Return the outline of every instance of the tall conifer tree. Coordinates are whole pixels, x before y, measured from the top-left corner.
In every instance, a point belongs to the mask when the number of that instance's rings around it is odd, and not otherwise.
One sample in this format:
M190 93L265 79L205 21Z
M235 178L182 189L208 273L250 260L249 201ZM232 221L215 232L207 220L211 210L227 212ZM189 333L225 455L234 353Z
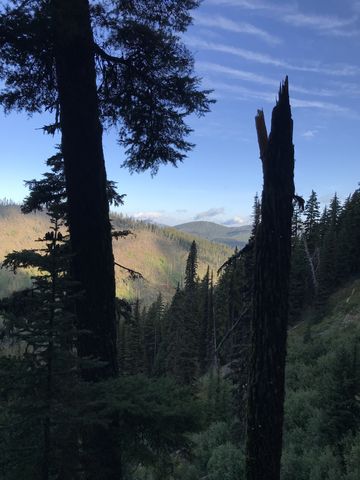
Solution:
M88 0L48 0L22 2L14 0L3 6L0 16L0 50L1 76L5 83L0 99L6 110L23 109L29 112L48 110L56 113L55 123L45 129L52 132L61 127L66 183L69 206L69 225L74 256L73 269L75 278L81 282L86 293L84 301L79 301L77 312L84 331L90 332L79 344L80 355L97 357L104 361L97 376L116 375L115 283L108 206L106 195L106 176L102 146L102 130L105 125L120 125L120 140L127 150L127 167L139 171L149 168L155 172L161 163L177 164L192 146L185 138L191 129L184 123L184 116L191 113L204 114L208 109L207 92L198 89L199 80L192 74L192 58L181 42L179 34L185 30L191 21L190 10L198 5L197 0L136 2L97 2L90 5Z
M304 232L310 253L312 254L315 249L315 247L319 246L319 231L320 209L320 203L318 202L316 193L313 189L310 196L306 203L304 212L305 216L304 223Z
M206 92L198 89L199 81L192 73L192 57L180 41L180 35L191 22L190 10L200 3L195 0L187 0L123 2L90 2L86 0L14 0L2 6L0 14L0 76L4 83L0 99L6 110L19 109L32 113L47 110L56 113L53 125L46 127L46 131L53 132L60 127L68 202L68 218L73 253L72 268L74 278L82 284L85 295L78 298L77 313L80 328L83 333L79 340L78 351L81 356L98 358L102 361L97 368L82 373L90 381L118 374L116 345L115 280L108 204L106 192L106 175L102 143L103 126L120 125L120 140L125 147L127 156L126 164L131 170L141 171L150 168L154 173L162 163L177 164L193 146L185 139L191 130L184 122L184 117L191 113L203 114L210 108ZM107 443L98 457L99 465L114 473L103 478L120 478L120 466L111 451L111 440L103 438L96 443Z
M210 272L208 267L205 275L200 284L199 289L199 300L200 314L199 349L199 368L201 373L205 373L208 366L208 351L210 342L211 334L211 313L210 309L213 307L210 304Z
M191 245L186 264L185 273L185 277L184 282L185 290L195 293L196 279L198 262L197 257L197 246L195 240L194 240Z

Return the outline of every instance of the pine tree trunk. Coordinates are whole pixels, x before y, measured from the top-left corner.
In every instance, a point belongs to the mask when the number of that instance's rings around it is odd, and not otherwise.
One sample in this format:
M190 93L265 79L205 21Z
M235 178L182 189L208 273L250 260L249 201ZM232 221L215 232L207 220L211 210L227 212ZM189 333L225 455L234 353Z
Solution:
M74 254L73 265L73 273L76 280L80 281L84 292L84 298L78 303L77 312L80 329L90 330L90 334L82 336L79 347L79 355L95 357L107 362L106 366L88 373L91 380L95 376L106 377L117 374L116 348L115 295L114 262L112 250L111 229L109 218L109 208L106 190L106 176L102 143L102 130L99 115L94 57L93 38L90 21L88 0L53 0L56 41L56 67L60 106L60 118L68 202L69 222L72 249Z
M264 176L264 182L261 207L261 222L255 241L255 272L252 327L252 347L250 369L247 421L246 474L247 480L279 480L282 443L282 436L284 405L284 383L288 310L288 303L291 245L291 221L293 209L294 183L293 179L294 161L294 149L292 141L293 126L289 101L287 78L280 89L278 102L273 111L271 131L268 142L260 135L259 140ZM257 118L257 123L263 118L261 112Z
M79 338L78 350L80 357L90 357L100 360L102 364L82 372L84 380L93 381L116 376L118 369L117 365L114 260L112 250L111 227L109 219L109 208L106 190L106 175L102 145L102 128L99 118L93 39L88 0L52 0L53 28L55 39L56 78L60 105L60 117L68 206L68 218L73 256L72 274L75 280L79 281L83 292L77 303L78 328L83 332ZM85 474L86 480L99 479L121 479L120 462L115 447L114 437L110 430L99 426L89 433L83 438ZM112 428L117 428L113 421Z

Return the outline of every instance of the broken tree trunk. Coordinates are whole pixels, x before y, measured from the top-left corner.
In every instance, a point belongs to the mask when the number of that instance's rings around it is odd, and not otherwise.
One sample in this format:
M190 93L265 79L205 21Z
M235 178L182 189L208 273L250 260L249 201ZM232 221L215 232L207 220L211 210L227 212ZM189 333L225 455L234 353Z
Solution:
M291 251L291 222L293 210L294 184L293 176L294 166L294 149L292 141L293 125L289 100L287 76L280 88L278 101L273 110L270 136L267 140L266 129L263 112L258 112L256 122L264 179L261 207L261 223L255 239L255 272L253 298L252 340L248 394L247 417L246 467L246 480L279 480L280 474L284 404L284 386L288 309L289 280Z

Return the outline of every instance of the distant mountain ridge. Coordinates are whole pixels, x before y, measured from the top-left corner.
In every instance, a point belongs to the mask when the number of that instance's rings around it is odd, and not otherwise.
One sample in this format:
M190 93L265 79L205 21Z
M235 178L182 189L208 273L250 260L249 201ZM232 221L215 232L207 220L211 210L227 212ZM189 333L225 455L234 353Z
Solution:
M246 225L238 227L228 227L214 222L204 221L195 221L177 225L174 228L188 234L203 238L209 241L226 245L232 248L236 247L241 248L246 244L250 236L252 227L251 225Z

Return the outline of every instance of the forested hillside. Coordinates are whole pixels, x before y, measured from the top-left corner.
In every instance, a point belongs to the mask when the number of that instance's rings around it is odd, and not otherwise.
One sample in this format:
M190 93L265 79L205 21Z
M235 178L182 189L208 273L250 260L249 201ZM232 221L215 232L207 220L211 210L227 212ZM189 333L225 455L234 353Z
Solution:
M116 262L141 273L145 279L131 279L125 270L116 267L117 295L122 298L132 299L141 298L142 302L148 305L161 292L165 300L170 300L178 284L182 284L184 279L183 267L193 236L169 227L160 227L131 219L117 214L113 214L112 221L114 229L129 229L133 233L125 238L113 241L114 254ZM39 246L38 240L49 227L49 218L45 213L41 212L24 215L20 212L20 207L4 201L0 206L0 261L8 252L30 248L35 248ZM216 244L197 238L199 253L199 274L203 276L208 266L215 272L231 253L231 249L221 245ZM5 270L0 270L0 297L6 296L13 291L30 285L31 270L23 271L18 271L16 275Z

